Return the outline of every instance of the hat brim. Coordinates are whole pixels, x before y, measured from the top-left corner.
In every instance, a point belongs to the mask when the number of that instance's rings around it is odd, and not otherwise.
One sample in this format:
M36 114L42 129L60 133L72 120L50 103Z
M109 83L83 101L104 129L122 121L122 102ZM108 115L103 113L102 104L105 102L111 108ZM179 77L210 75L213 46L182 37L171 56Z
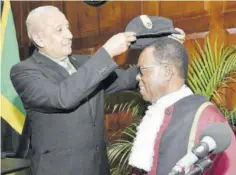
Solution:
M166 39L169 35L174 34L178 34L180 33L173 29L169 29L171 30L167 30L163 32L164 31L161 31L155 34L152 33L152 34L137 35L137 40L135 42L131 43L130 48L133 49L144 49L144 48L149 46L154 43L156 43L154 42L160 38L162 38L166 37Z

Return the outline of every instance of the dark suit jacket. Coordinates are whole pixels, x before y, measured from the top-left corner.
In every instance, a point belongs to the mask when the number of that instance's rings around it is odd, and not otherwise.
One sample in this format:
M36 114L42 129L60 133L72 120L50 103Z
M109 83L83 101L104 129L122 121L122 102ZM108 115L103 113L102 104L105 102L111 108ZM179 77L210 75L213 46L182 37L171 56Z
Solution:
M108 160L107 161L106 146L104 140L104 93L111 93L122 90L134 88L136 84L135 76L137 75L137 68L131 68L127 70L115 70L117 65L102 47L92 57L84 55L74 55L69 59L78 71L70 76L66 70L58 64L52 61L46 57L35 51L31 57L26 60L19 63L12 68L11 73L11 80L23 103L27 113L27 123L25 127L29 132L28 137L30 140L30 148L33 153L31 158L32 162L31 168L32 174L43 175L64 175L68 174L91 175L105 175L109 173Z

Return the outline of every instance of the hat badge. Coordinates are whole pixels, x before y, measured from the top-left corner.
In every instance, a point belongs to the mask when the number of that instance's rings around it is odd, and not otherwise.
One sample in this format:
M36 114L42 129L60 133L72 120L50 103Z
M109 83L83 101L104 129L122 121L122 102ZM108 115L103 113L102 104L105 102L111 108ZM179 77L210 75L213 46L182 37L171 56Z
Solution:
M141 15L140 18L143 24L146 28L151 29L152 27L152 22L150 18L146 15Z

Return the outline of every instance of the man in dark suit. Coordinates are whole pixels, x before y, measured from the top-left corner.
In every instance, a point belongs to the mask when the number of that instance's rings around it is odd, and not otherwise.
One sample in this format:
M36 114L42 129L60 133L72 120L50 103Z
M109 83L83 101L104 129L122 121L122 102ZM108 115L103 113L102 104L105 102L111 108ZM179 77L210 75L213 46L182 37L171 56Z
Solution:
M26 22L29 37L37 47L33 54L26 60L21 62L13 67L11 71L11 80L23 103L27 114L27 118L24 130L27 134L29 141L28 150L31 150L31 174L38 175L64 175L68 174L91 175L105 175L109 174L109 169L104 138L104 93L111 93L127 89L135 88L136 84L135 76L137 75L137 68L135 67L125 70L117 70L117 64L111 59L127 50L131 42L136 40L135 33L131 32L120 33L110 38L93 56L83 55L75 55L69 56L71 52L72 35L69 29L69 24L65 16L56 7L50 6L44 6L31 11Z

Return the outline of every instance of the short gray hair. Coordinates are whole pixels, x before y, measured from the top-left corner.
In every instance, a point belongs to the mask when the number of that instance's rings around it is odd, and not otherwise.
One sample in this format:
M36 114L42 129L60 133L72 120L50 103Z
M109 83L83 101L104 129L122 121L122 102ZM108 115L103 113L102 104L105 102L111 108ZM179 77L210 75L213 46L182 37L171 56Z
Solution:
M44 13L49 10L53 9L60 10L57 7L53 6L41 6L39 7L34 9L29 13L27 18L26 21L26 26L29 39L32 39L32 34L34 29L33 28L33 23L38 21L32 21L32 19L36 18L34 17L39 17Z
M176 67L179 72L179 76L182 78L186 79L187 78L188 68L188 55L186 50L182 44L175 40L170 38L165 37L161 38L158 38L155 43L153 43L150 47L154 47L153 54L154 57L158 63L162 63L173 62L175 67Z

